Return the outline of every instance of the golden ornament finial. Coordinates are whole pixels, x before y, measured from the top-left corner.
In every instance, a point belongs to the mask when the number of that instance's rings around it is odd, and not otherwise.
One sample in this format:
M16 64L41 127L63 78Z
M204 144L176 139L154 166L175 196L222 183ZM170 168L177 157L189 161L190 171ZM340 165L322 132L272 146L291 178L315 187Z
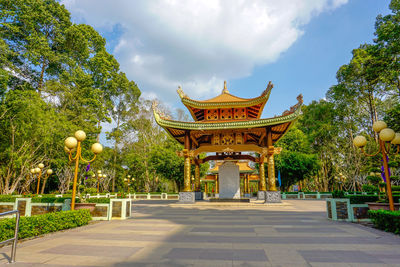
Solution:
M182 86L178 86L178 90L177 91L178 95L182 98L187 98L186 94L184 93L181 87Z
M227 83L228 82L224 81L224 88L222 92L223 93L229 93L229 91L227 89Z

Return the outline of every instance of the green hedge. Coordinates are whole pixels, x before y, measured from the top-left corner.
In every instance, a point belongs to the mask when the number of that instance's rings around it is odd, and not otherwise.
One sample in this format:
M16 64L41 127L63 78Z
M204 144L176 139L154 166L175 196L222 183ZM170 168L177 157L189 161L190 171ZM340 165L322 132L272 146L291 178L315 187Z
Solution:
M367 202L375 202L379 200L379 196L375 195L346 195L345 198L349 198L351 204L363 204Z
M400 186L398 186L392 185L391 187L392 191L400 191Z
M94 198L86 199L86 202L89 203L108 203L106 204L110 203L110 198L106 198L102 197L104 198Z
M71 199L71 197L56 197L52 196L34 197L25 197L27 196L19 197L11 195L0 195L0 202L15 202L15 199L18 198L31 198L32 203L63 203L65 199Z
M32 197L31 200L32 203L63 203L65 199L71 199L71 197Z
M368 213L369 217L375 226L377 228L388 232L392 232L396 234L400 234L400 211L375 210L369 210Z
M49 213L41 215L37 215L29 217L20 217L19 239L29 238L61 230L73 228L81 226L86 225L92 220L89 210L85 209L80 209L82 210L66 211ZM14 237L15 225L15 218L0 219L0 242Z
M0 195L0 202L15 202L15 199L18 197L11 195Z

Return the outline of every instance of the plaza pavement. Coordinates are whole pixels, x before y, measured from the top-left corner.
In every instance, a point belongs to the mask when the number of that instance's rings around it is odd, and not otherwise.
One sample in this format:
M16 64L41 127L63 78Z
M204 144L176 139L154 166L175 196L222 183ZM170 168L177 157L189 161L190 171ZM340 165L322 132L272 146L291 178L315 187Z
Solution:
M392 266L400 266L400 237L364 226L342 222L333 222L326 219L324 201L308 200L285 200L283 204L275 204L265 205L257 202L247 203L198 203L191 205L160 201L138 201L133 204L134 218L122 221L99 222L83 227L53 234L24 242L18 245L16 258L18 262L8 266L231 266ZM10 251L10 247L2 247L0 251L0 264L6 264Z

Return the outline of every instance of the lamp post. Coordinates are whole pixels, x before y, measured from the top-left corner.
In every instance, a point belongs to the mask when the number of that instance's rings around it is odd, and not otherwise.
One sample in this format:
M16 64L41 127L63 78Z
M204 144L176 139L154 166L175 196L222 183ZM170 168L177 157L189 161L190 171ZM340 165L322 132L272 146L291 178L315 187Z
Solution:
M53 172L53 170L51 169L49 169L46 171L46 175L43 181L41 193L42 194L44 193L44 189L45 189L46 182L49 177Z
M98 170L97 173L97 193L99 193L99 190L100 178L104 177L103 176L102 171L100 170ZM96 176L95 173L94 176Z
M74 137L69 137L65 139L65 145L64 149L68 154L71 162L75 160L75 170L73 184L72 195L71 206L71 210L74 210L75 206L76 188L78 171L79 165L79 161L81 160L87 163L94 161L97 155L102 152L103 146L99 143L95 143L91 146L91 150L94 154L94 156L91 160L87 160L82 157L81 144L86 138L86 134L83 130L79 130L75 132ZM74 157L72 153L76 147L76 153Z
M133 177L131 180L131 175L127 175L127 178L124 179L124 181L126 185L126 189L127 193L129 191L130 181L134 182L135 179Z
M391 211L394 211L394 204L392 195L391 184L388 165L388 155L390 151L391 145L397 146L397 150L394 154L398 154L400 149L400 133L395 133L392 129L388 128L386 123L382 121L376 121L373 125L373 130L378 134L379 138L379 144L378 151L374 154L367 154L364 149L367 142L366 138L363 136L356 136L353 141L353 143L356 147L360 148L364 155L369 156L375 156L381 153L382 155L383 166L384 170L384 174L386 178L386 182L387 196L389 200L389 206Z
M37 187L36 194L39 194L40 180L42 172L43 167L44 169L44 165L43 163L39 163L37 168L35 168L35 173L38 174Z

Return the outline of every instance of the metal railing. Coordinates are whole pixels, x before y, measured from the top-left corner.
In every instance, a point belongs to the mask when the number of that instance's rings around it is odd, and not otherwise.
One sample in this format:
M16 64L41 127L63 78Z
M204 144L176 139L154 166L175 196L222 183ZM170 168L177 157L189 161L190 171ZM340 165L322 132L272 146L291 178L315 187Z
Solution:
M19 226L20 214L18 210L12 210L14 211L9 211L1 213L0 212L0 217L3 216L10 215L16 213L16 222L15 227L14 238L13 238L0 242L0 245L13 241L13 243L11 253L11 258L10 263L16 262L15 261L16 249L18 238Z

